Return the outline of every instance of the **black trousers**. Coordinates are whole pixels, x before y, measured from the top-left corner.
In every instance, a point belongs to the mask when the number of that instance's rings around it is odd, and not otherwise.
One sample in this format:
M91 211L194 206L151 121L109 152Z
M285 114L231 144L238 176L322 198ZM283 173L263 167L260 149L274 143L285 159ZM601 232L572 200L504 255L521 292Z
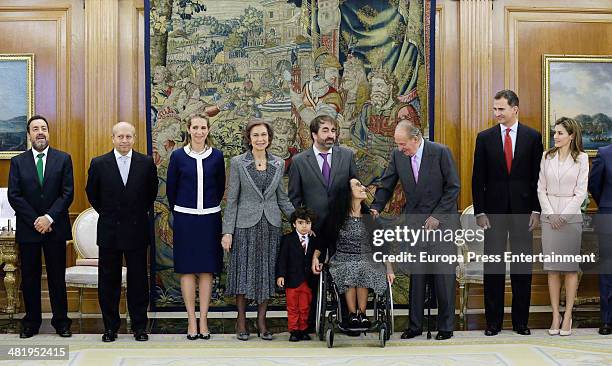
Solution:
M501 255L501 262L484 262L484 278L485 314L487 325L502 330L504 313L504 302L506 267L504 260L504 254L507 250L507 242L509 237L511 253L516 254L523 253L530 256L533 251L533 240L532 233L528 231L530 214L508 214L506 215L488 215L491 226L485 233L484 255ZM529 315L532 275L532 263L510 263L510 273L512 292L512 323L514 328L527 326Z
M599 247L600 261L598 269L599 275L600 303L601 322L603 323L612 324L612 234L604 233L599 233Z
M120 319L119 308L121 289L121 273L123 258L125 258L127 269L127 301L132 330L137 331L146 330L148 322L147 311L149 303L149 292L147 270L147 247L129 250L99 247L99 270L98 274L99 284L98 293L105 329L117 332L120 326Z
M437 301L438 315L438 331L454 331L455 323L455 286L456 276L451 274L437 273L430 275L434 286L430 291L434 293ZM427 274L412 274L410 277L410 283L409 314L410 320L409 329L419 332L423 331L424 308L426 300L426 288Z
M50 301L53 315L51 324L56 329L70 328L71 322L67 314L67 296L65 280L66 260L66 241L49 240L37 243L19 243L21 270L21 288L23 295L26 315L22 319L22 326L37 331L40 327L42 321L41 312L41 287L42 265L41 252L44 252Z

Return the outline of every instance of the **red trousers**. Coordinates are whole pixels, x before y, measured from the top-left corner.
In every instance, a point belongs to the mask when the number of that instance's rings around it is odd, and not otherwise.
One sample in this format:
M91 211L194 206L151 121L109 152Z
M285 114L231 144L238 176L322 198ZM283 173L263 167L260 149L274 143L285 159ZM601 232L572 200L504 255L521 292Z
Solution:
M308 320L310 305L312 298L312 292L306 281L305 281L296 288L286 288L286 299L288 318L288 331L299 331L306 330L308 326Z

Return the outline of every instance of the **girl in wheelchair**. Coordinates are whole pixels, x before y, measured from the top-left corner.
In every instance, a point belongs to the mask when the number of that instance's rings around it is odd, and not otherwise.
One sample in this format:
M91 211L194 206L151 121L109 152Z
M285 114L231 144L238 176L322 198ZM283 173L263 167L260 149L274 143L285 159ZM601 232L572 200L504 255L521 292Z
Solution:
M372 256L372 232L378 226L364 201L367 197L366 188L358 179L354 178L349 181L349 186L341 190L336 194L336 198L331 204L331 211L326 223L323 234L324 238L314 253L312 263L313 272L319 274L322 269L321 255L327 252L329 273L340 294L344 294L349 315L343 320L345 328L370 328L371 323L366 314L369 288L373 290L376 295L383 296L387 289L388 283L392 284L395 277L390 263L383 264L374 262Z

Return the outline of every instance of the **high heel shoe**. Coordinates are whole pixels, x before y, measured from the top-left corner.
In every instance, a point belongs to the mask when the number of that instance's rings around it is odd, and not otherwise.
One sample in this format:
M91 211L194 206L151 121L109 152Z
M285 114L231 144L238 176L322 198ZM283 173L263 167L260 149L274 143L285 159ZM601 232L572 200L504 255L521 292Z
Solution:
M269 331L266 331L260 334L260 333L259 329L257 332L257 336L261 338L263 340L269 340L267 341L273 340L273 333Z
M270 341L273 340L273 333L267 330L262 333L260 332L260 328L258 323L256 327L257 336L264 340Z
M557 335L559 335L562 322L563 318L561 317L559 324L557 329L551 328L552 329L548 329L548 334L552 336Z
M250 333L246 330L246 319L245 321L245 330L243 331L238 331L238 324L236 324L236 338L239 340L244 341L248 341Z
M566 331L567 330L560 329L559 334L561 336L567 336L571 335L572 331L572 323L573 319L570 319L570 329Z
M199 329L200 328L196 327L196 332L194 334L190 334L188 330L186 338L190 341L199 339L200 333L199 334Z
M204 340L208 340L212 337L211 336L210 332L205 332L207 333L203 333L199 334L199 338Z

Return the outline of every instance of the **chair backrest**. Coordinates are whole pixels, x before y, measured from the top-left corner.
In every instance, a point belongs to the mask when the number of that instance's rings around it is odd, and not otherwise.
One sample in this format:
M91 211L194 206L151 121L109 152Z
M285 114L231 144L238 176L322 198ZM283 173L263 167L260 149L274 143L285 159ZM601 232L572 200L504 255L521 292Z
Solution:
M98 258L99 254L97 242L97 222L100 215L92 208L88 208L79 214L74 223L72 229L73 242L76 250L80 258L85 258L89 259Z
M476 219L474 213L474 208L472 204L463 210L460 219L462 229L465 230L470 229L475 231L481 229L476 223ZM484 241L474 240L470 242L466 242L469 251L473 252L477 254L484 254Z

